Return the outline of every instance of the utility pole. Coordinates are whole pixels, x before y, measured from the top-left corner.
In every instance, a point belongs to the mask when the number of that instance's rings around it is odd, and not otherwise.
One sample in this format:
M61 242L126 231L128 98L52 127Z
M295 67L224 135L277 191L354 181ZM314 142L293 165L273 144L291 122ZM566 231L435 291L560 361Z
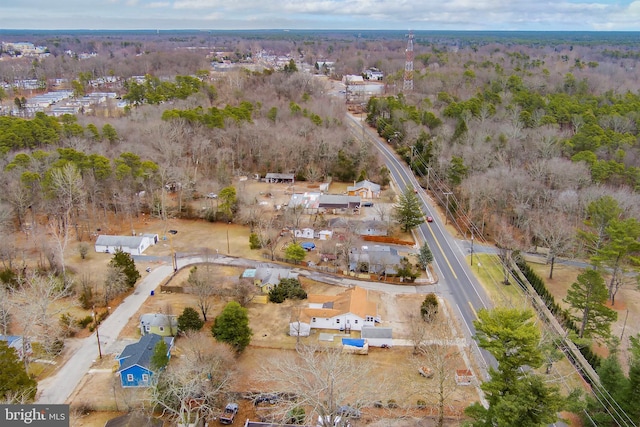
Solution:
M98 347L99 353L99 358L102 359L101 346L99 334L99 326L95 309L95 304L92 311L92 315L94 319L94 325L96 333Z
M449 196L452 195L452 192L445 192L444 194L446 197L446 210L445 221L445 225L449 224L448 223L449 209Z
M474 237L473 228L471 231L471 250L470 261L470 265L473 266L473 262L474 246Z
M171 253L173 272L177 272L178 268L177 267L177 254L175 253L172 240L174 235L178 233L178 232L179 231L171 229L173 230L168 230L170 242Z

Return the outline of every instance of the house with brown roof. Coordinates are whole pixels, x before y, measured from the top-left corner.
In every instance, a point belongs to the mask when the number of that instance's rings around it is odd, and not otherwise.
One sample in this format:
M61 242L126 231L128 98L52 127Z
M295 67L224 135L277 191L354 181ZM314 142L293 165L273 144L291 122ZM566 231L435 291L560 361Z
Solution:
M368 299L368 290L356 286L348 289L337 295L320 295L310 294L307 298L309 307L294 309L290 321L290 336L309 336L311 329L330 329L342 331L361 330L363 326L373 326L380 321L377 311L376 303Z

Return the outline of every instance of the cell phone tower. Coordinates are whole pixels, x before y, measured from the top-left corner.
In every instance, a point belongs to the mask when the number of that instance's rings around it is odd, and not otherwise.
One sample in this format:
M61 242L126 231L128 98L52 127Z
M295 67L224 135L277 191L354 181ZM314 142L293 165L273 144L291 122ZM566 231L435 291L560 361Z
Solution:
M406 51L405 53L406 57L404 73L403 92L411 92L413 89L413 75L414 67L413 60L414 62L413 39L413 35L412 31L409 31Z

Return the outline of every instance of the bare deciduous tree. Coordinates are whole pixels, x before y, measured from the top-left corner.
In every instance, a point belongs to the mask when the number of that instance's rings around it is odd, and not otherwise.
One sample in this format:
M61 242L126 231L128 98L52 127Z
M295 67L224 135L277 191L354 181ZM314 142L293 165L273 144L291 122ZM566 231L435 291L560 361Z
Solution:
M72 294L72 283L61 281L53 275L43 276L36 274L32 274L27 277L21 279L18 289L14 293L15 303L19 308L21 314L18 319L24 335L32 336L43 345L43 349L52 355L61 350L59 344L62 338L62 332L59 326L58 318L60 314L65 312L75 303L62 301Z
M218 404L222 399L227 391L233 374L233 365L234 359L233 352L227 345L215 342L211 337L204 333L196 333L181 340L181 357L169 364L166 370L158 374L158 379L150 391L151 395L150 399L153 406L159 411L181 425L198 424L201 419L206 419L215 416L219 409Z
M122 269L117 266L113 266L109 265L107 268L107 271L104 282L104 301L105 307L108 307L110 300L121 293L128 289L127 280L126 276L122 270Z
M344 415L340 416L340 406L347 405L357 409L372 404L378 395L383 395L386 382L382 379L374 379L370 365L351 355L342 353L340 349L314 346L299 345L295 352L273 360L262 368L260 377L269 387L270 391L296 395L296 400L284 401L273 411L273 416L281 421L286 421L287 416L294 407L311 408L310 412L306 414L306 424L312 424L318 420L318 427L346 427L349 418Z
M207 315L212 303L212 297L216 294L216 290L212 282L210 273L207 266L203 269L196 266L191 268L187 281L191 291L191 293L197 297L197 305L203 316L204 321L207 322Z

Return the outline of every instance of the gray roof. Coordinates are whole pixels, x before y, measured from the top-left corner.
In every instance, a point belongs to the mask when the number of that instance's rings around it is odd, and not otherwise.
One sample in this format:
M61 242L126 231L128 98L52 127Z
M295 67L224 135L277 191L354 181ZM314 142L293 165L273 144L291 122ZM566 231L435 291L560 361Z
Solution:
M170 326L170 322L175 328L177 325L177 317L159 313L151 313L149 314L144 314L140 316L140 323L146 326Z
M355 270L358 263L364 263L369 265L369 273L380 273L384 271L388 274L396 274L397 272L396 266L400 265L401 258L396 249L389 246L381 245L376 245L372 246L364 246L360 249L356 248L352 248L349 253L350 270Z
M99 235L96 241L95 245L98 246L121 247L134 248L138 248L142 242L145 237L141 236L123 236L103 235Z
M361 338L369 338L376 339L374 338L383 339L388 338L388 339L392 338L392 328L376 327L363 326L361 332Z
M354 203L360 204L361 200L360 196L334 195L336 194L324 194L319 197L319 203L321 208L323 204L324 205L331 205L342 204L346 205L351 204L356 204Z
M290 269L284 268L268 268L260 267L256 269L255 278L261 280L263 285L270 284L279 284L281 279L289 279L287 278L297 279L299 273L295 272Z
M119 371L126 369L134 365L138 365L146 368L150 368L150 363L153 352L155 346L163 337L156 334L150 334L142 336L137 343L127 345L116 359L117 360L124 359L121 364ZM167 342L167 347L170 348L173 341L173 337L167 337L163 339Z
M367 180L363 180L363 181L358 182L353 186L351 186L347 187L347 191L352 191L356 190L360 188L365 188L369 189L372 193L380 192L381 188L380 185L379 185Z
M282 179L293 180L294 178L294 174L292 173L267 173L265 176L266 179Z

